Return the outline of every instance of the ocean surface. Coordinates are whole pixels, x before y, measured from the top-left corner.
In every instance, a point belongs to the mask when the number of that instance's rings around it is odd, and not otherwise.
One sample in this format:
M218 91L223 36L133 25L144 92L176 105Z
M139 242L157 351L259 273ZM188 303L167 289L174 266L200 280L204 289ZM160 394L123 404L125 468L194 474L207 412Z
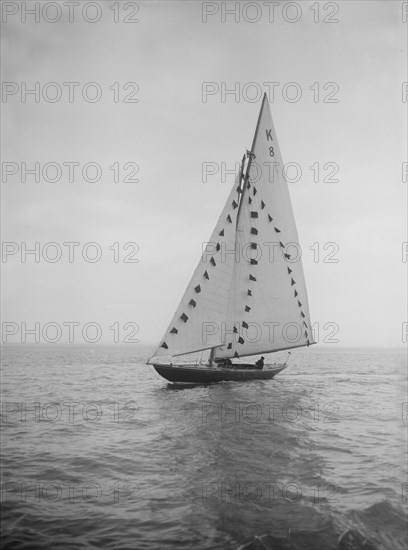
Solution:
M288 368L270 382L222 383L206 387L174 388L144 364L152 349L133 345L92 346L12 345L3 348L2 381L2 544L4 548L43 549L232 550L242 545L249 548L270 548L250 544L254 537L268 534L279 549L278 539L298 549L329 550L338 548L338 538L346 529L354 529L354 548L405 550L408 546L406 520L408 493L406 474L407 383L405 350L313 348L293 351ZM275 361L287 354L276 354Z

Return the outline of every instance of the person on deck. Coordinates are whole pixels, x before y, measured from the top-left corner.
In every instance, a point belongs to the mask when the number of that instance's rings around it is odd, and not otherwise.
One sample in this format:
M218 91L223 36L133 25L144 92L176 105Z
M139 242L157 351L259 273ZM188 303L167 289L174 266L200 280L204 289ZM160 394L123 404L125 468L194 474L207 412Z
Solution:
M262 370L264 366L264 359L266 359L262 356L259 360L255 362L256 368Z
M227 358L222 358L224 359L217 360L215 361L217 366L222 367L226 367L232 366L232 364L231 360Z

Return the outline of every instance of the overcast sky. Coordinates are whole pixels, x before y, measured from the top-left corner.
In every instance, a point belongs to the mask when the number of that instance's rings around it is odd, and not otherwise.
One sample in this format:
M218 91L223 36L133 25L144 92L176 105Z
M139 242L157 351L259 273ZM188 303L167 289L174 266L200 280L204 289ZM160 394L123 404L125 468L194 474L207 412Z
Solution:
M406 80L406 33L401 1L320 2L319 14L314 2L278 3L272 16L263 2L232 15L222 14L222 3L180 2L130 2L127 7L106 1L84 11L76 10L70 23L68 8L61 3L59 15L53 5L40 13L38 24L17 2L10 2L3 19L3 81L8 82L2 104L3 236L9 255L3 257L3 322L35 324L94 321L103 329L103 342L113 342L112 324L138 323L140 341L152 344L161 338L200 256L202 244L209 237L234 180L232 174L221 179L221 171L202 181L203 162L212 162L231 170L251 143L263 92L275 90L270 105L284 161L295 163L303 169L299 181L289 184L303 255L312 321L320 325L320 343L331 334L325 323L337 323L339 346L401 346L403 324L406 320L406 264L402 260L402 242L406 240L405 212L407 184L402 181L402 164L406 159L406 103L402 103L402 83ZM54 167L37 183L29 173L23 183L21 162L32 168L37 161L41 169L50 161L61 165L61 180L53 183ZM45 244L55 241L62 249L62 258L55 264L29 254L22 263L21 247L33 248L36 241L49 257L56 251ZM81 257L84 244L96 241L102 252L101 260L91 264ZM99 163L102 177L96 183L84 181L81 168L89 162ZM124 243L137 243L136 263L123 263L123 257L135 250ZM323 182L330 174L329 162L338 164L337 182ZM24 81L29 89L39 82L40 98L24 94ZM64 242L78 242L72 264ZM71 182L65 162L80 163ZM122 182L136 164L139 168L136 181ZM222 96L221 92L237 85L238 94ZM76 82L71 103L66 82ZM120 167L118 184L114 182L115 163ZM91 102L98 89L102 94L100 101ZM325 263L332 251L337 263ZM320 182L312 181L318 165ZM60 88L61 99L51 101ZM123 23L125 17L139 21ZM113 262L118 249L120 262ZM61 18L53 24L45 19ZM89 168L89 179L97 172ZM96 249L87 248L90 258ZM203 87L210 93L203 99Z

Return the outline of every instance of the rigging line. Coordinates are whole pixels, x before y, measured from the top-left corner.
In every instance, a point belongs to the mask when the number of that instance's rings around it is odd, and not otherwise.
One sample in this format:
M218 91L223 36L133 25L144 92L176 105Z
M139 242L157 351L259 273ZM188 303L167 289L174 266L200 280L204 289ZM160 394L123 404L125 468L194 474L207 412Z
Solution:
M262 102L259 114L255 131L251 148L249 159L247 165L243 188L241 195L237 213L236 224L238 225L239 216L240 216L241 207L245 192L246 188L246 182L249 181L249 173L252 162L254 155L254 150L258 134L259 128L264 107L267 100L267 96L265 92Z
M246 155L244 155L242 161L241 160L241 165L238 177L238 188L237 186L238 195L237 199L238 201L238 207L237 214L235 222L237 228L238 214L239 216L240 206L243 198L244 190L246 183L246 173L244 176L245 163L245 159ZM238 191L239 188L240 191Z

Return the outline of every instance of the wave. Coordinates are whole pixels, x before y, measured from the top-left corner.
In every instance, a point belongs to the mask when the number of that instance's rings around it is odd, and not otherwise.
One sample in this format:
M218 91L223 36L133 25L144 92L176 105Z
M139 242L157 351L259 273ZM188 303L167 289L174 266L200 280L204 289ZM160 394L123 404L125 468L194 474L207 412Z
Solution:
M288 528L287 532L270 533L257 536L252 540L240 546L237 550L391 550L405 550L408 546L408 536L406 527L407 515L402 508L394 506L387 500L382 500L363 510L352 510L343 515L334 512L319 518L307 529Z

